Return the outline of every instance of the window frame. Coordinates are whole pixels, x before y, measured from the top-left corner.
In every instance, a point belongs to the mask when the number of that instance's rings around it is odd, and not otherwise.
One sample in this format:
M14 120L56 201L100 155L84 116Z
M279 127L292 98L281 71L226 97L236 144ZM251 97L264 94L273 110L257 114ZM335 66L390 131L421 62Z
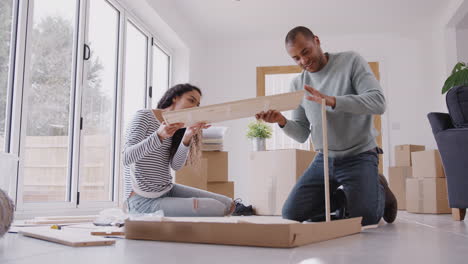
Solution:
M79 125L81 114L83 87L83 77L86 73L83 60L83 48L88 33L87 26L89 19L89 0L77 0L77 5L75 21L74 46L72 68L72 101L70 105L70 147L71 165L69 175L71 183L70 188L70 201L58 202L48 202L24 203L22 199L23 191L23 172L19 163L17 173L12 179L10 194L16 202L16 218L22 218L42 215L67 214L71 215L82 214L95 214L105 208L118 206L123 204L123 183L121 157L121 153L117 147L122 145L121 138L124 130L122 126L123 118L122 108L125 80L124 72L125 62L125 55L126 21L130 22L147 36L146 86L145 97L145 108L151 108L151 99L149 95L149 90L152 85L153 63L153 46L155 45L169 56L169 88L172 81L173 67L172 62L173 54L171 49L155 38L157 32L148 30L146 24L136 17L125 4L117 0L105 0L119 12L119 21L117 63L117 75L114 129L113 168L113 188L112 201L104 202L98 202L94 201L77 203L77 195L79 179L79 164L81 135ZM25 83L29 75L27 68L29 64L28 33L32 28L33 0L15 1L16 7L15 19L12 23L16 29L15 34L15 40L10 48L14 50L14 55L10 55L10 60L15 60L10 69L11 73L11 81L9 85L11 92L9 123L9 135L8 148L9 152L20 158L22 147L21 141L25 135L25 122L27 118L26 105L23 105L23 97L29 93L25 89Z

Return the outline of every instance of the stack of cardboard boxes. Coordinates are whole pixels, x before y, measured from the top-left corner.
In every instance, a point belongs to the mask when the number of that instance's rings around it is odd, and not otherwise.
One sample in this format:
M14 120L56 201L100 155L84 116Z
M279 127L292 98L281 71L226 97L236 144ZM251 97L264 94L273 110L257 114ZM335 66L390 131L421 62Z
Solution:
M412 177L412 166L411 159L412 155L416 152L425 150L425 146L415 145L400 145L395 147L395 161L396 167L389 167L389 182L390 188L396 196L399 210L406 210L406 179Z
M430 213L435 214L450 213L451 209L449 208L446 181L443 167L438 150L428 150L412 153L412 178L408 178L406 181L407 192L406 193L406 207L408 212L417 213Z
M202 159L198 166L186 166L178 171L176 172L175 181L177 183L220 194L233 198L234 198L234 182L228 180L228 152L222 151L202 151Z
M248 168L248 200L252 205L257 215L281 215L282 207L293 187L299 178L308 167L315 156L315 152L295 149L282 149L284 150L261 151L250 152Z

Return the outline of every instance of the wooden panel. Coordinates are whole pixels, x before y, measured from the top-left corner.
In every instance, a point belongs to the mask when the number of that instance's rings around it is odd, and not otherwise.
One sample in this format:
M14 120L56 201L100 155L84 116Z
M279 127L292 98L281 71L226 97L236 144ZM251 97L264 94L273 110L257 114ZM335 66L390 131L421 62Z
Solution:
M213 105L173 111L164 112L163 115L164 120L169 124L181 122L187 126L199 122L204 122L211 123L255 116L258 112L274 109L280 111L284 111L296 109L304 96L305 91L299 91L295 92L259 97L243 100L236 101Z
M299 73L303 71L298 65L293 65L291 66L277 66L261 67L257 67L257 96L265 96L265 75L270 74L280 74ZM382 140L381 117L380 115L374 115L374 126L378 133L376 140L378 146L383 149ZM369 66L374 74L376 79L380 81L379 64L378 62L368 62ZM379 155L379 173L383 174L383 155ZM312 141L311 142L311 149L314 149Z
M36 228L30 228L19 231L23 235L48 241L62 244L73 247L94 246L111 245L115 243L115 240L93 236L87 233L79 233L75 231L60 230L56 230L45 227L40 227Z

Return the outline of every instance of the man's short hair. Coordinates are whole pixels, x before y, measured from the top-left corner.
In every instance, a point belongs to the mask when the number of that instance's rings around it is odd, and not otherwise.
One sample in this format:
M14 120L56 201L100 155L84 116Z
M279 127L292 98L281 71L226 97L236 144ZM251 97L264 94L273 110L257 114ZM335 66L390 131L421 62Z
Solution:
M302 35L307 39L313 39L315 36L313 32L309 29L307 27L301 26L297 26L289 31L285 39L285 44L291 43L294 42L297 36L297 35L301 34Z

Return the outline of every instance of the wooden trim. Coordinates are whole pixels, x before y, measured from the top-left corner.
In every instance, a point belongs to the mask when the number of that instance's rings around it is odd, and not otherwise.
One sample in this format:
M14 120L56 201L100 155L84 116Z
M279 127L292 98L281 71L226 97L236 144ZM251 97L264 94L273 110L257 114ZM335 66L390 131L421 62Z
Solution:
M260 96L265 96L265 76L268 74L281 74L298 73L302 72L302 70L299 66L295 65L290 65L292 66L275 66L261 67L257 67L257 97Z

